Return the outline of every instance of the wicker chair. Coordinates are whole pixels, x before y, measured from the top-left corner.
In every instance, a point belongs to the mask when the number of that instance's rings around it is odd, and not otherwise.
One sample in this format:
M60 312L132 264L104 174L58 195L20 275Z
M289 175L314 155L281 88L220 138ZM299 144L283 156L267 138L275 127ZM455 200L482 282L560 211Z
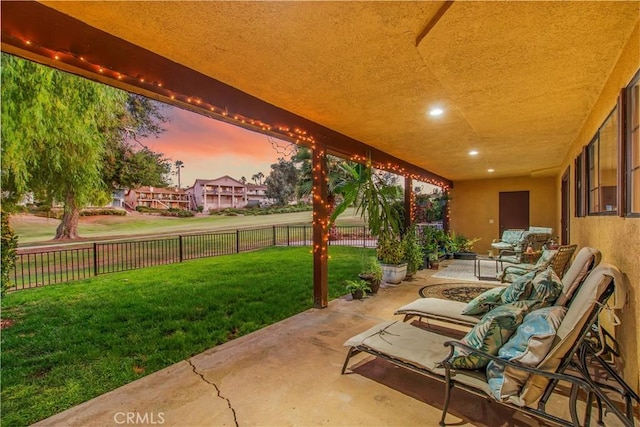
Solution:
M512 282L518 277L534 270L541 269L545 269L551 266L560 279L562 278L568 269L572 257L576 250L577 245L564 245L555 250L544 250L542 255L535 264L524 263L509 265L504 268L502 272L498 274L498 279L502 282Z

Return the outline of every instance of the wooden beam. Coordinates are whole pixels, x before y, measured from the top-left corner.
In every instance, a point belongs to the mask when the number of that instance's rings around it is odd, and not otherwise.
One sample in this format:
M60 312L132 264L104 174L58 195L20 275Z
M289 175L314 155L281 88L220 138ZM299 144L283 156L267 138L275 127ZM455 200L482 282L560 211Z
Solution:
M312 244L313 260L313 278L314 308L324 308L328 306L328 225L329 220L328 215L328 199L327 168L325 155L326 151L324 144L316 143L312 150L313 203L313 240Z
M452 5L454 1L453 0L445 1L438 11L436 13L429 21L417 37L415 42L416 48L421 42L435 26L440 20L445 13Z
M35 1L1 2L2 51L16 55L119 88L144 95L160 101L245 128L311 147L315 141L324 141L327 152L352 160L371 158L374 167L444 187L453 187L450 180L302 117L248 94L206 75L100 30Z
M406 228L410 227L412 223L413 219L413 192L412 187L413 183L411 177L405 177L404 200L404 212L405 210L404 223Z

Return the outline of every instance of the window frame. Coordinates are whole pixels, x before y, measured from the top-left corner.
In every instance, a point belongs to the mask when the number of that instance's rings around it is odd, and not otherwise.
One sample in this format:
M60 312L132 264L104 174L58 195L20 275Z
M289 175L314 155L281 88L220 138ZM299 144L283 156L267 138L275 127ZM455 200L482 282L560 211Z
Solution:
M585 193L586 175L585 177L586 159L586 146L584 146L582 150L575 160L574 169L574 188L575 196L574 217L585 217L586 215Z
M622 89L620 97L622 106L621 117L624 121L624 128L621 133L623 142L620 150L621 154L620 163L622 171L620 180L621 190L621 194L623 205L620 210L620 215L632 218L640 218L640 211L636 212L632 211L631 204L633 200L631 196L633 193L632 167L631 160L632 162L633 141L632 136L634 131L640 133L640 119L638 120L638 127L632 129L633 123L632 115L634 111L630 103L633 101L632 93L634 86L640 85L640 68L626 87ZM637 148L640 151L640 142ZM640 115L640 110L635 113ZM635 169L636 170L640 169L640 165ZM640 189L635 190L640 192Z
M621 165L619 161L621 145L620 134L621 125L619 116L620 112L620 98L614 107L605 118L593 137L585 148L585 184L584 196L585 216L609 216L618 215L621 203L620 170ZM602 129L614 117L618 120L617 124L616 141L615 145L617 152L615 157L616 161L616 188L615 192L616 200L616 209L610 210L603 210L602 178L600 173L601 169L601 141L600 137ZM592 210L592 203L594 195L598 197L597 210ZM594 180L598 185L594 188ZM593 174L590 172L593 167Z

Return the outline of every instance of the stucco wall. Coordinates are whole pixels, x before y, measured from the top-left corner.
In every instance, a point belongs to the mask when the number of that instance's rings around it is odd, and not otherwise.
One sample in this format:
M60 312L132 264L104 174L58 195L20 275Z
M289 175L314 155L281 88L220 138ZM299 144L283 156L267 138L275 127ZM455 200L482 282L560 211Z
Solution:
M490 243L495 239L500 237L499 226L499 193L513 191L529 191L530 217L530 225L548 227L553 227L554 235L558 235L559 223L557 206L558 202L556 183L555 177L538 178L520 177L522 178L494 179L471 181L456 181L451 192L452 199L450 203L450 229L468 237L478 237L482 239L473 246L477 252L483 253L491 249Z
M583 146L587 145L616 104L620 90L628 85L640 66L640 34L638 24L634 32L603 88L602 92L578 136L568 151L560 169L571 166L571 210L570 225L571 241L581 247L587 245L600 249L603 254L603 261L617 266L628 277L629 295L627 305L621 313L617 313L622 322L622 326L616 328L615 333L621 343L623 357L620 363L627 381L639 391L640 385L638 374L640 367L640 338L640 218L625 218L614 216L589 216L581 218L574 218L574 198L573 163ZM556 183L559 189L561 179L558 176Z
M591 216L580 218L574 218L575 197L574 160L584 147L588 144L615 105L620 90L627 86L640 66L640 31L637 25L617 63L604 84L602 91L577 137L568 148L564 159L559 160L557 170L562 172L551 178L526 178L492 179L472 181L455 181L452 193L450 217L451 229L470 237L482 237L475 247L478 252L487 252L493 239L498 237L498 192L530 190L530 225L549 226L554 227L554 235L559 235L561 212L561 178L564 171L570 166L570 187L571 197L569 222L571 243L577 244L579 248L587 245L601 249L603 256L603 261L617 266L628 279L629 292L626 306L622 312L616 313L622 321L622 326L610 326L621 345L622 357L617 362L626 381L638 391L640 387L639 373L640 369L640 274L640 218L626 218L614 216Z

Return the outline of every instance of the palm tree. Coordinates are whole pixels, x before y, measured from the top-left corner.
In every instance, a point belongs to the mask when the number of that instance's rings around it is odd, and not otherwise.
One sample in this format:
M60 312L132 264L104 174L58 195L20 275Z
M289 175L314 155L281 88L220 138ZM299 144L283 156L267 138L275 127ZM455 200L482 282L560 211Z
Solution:
M262 185L262 179L264 178L264 174L262 172L258 172L257 174L252 175L252 179L256 184L261 185Z
M312 160L312 152L307 148L299 146L297 152L292 156L291 160L295 163L301 163L299 170L299 176L297 188L298 197L307 196L311 194L313 189ZM328 211L329 216L331 217L335 206L336 194L335 190L336 186L346 178L345 172L339 165L347 161L334 156L327 155L327 174L328 180L327 185L328 189L327 200L329 206ZM335 221L331 221L330 237L332 240L338 238L338 232ZM351 164L351 162L346 163Z
M177 160L175 163L177 178L178 176L178 189L182 188L181 187L181 170L184 166L184 162L180 160Z
M335 193L342 195L343 199L335 208L331 216L332 224L339 215L345 211L347 207L354 205L357 211L366 221L372 235L388 238L399 235L401 226L401 215L395 203L400 197L398 186L389 185L377 176L370 165L343 163L340 166L344 172L345 178L336 184L334 188Z
M242 184L246 184L247 180L245 176L243 176L240 178L240 182L242 182Z

